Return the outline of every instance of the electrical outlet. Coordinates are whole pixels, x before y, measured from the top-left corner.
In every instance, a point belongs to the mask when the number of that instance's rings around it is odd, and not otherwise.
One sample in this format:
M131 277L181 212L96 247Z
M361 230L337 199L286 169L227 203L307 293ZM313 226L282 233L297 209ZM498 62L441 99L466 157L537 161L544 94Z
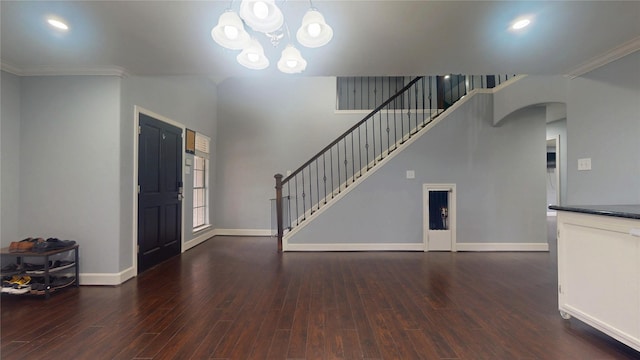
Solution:
M415 171L413 170L407 170L406 173L406 178L409 179L414 179L415 177Z
M578 170L581 171L586 171L591 170L591 158L581 158L583 159L578 159Z

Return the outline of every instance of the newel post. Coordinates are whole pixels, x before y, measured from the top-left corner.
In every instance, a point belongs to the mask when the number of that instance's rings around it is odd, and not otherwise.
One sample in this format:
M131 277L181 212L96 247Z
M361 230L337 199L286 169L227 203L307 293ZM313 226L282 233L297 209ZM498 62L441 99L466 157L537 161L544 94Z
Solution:
M278 253L283 251L282 243L283 235L283 209L282 204L283 206L282 197L282 181L283 175L279 174L275 174L276 186L275 185L276 192L276 202L277 224Z

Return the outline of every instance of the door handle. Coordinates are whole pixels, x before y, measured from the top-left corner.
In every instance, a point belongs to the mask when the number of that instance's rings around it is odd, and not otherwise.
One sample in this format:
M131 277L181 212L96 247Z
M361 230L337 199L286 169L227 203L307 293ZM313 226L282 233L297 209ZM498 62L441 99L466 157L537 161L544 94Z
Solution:
M178 193L177 197L179 201L182 201L184 199L183 192L183 184L182 182L178 182Z

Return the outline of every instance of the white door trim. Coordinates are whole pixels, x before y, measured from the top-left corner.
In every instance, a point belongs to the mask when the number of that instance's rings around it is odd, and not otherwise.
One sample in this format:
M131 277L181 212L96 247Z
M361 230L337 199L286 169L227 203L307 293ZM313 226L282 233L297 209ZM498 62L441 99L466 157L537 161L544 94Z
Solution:
M144 114L158 120L177 127L182 130L182 149L185 149L185 139L184 135L186 126L183 124L168 118L136 105L134 105L134 128L133 135L134 140L133 155L133 184L132 195L133 207L132 256L133 272L137 277L138 271L138 266L137 259L138 253L137 249L138 227L138 171L139 129L139 114ZM180 241L181 245L181 252L185 251L184 238L185 240L184 207L185 201L181 202L181 237ZM184 169L185 151L181 151L181 165L183 184L185 178Z
M450 191L449 206L449 224L451 232L451 252L457 252L456 242L457 244L456 233L457 222L456 217L456 184L423 184L423 240L424 252L428 251L429 221L429 191L433 190L438 191Z
M562 165L561 161L560 134L555 135L546 140L555 140L555 146L556 162L555 166L556 188L556 205L561 205L561 179L560 181L561 175L561 165Z

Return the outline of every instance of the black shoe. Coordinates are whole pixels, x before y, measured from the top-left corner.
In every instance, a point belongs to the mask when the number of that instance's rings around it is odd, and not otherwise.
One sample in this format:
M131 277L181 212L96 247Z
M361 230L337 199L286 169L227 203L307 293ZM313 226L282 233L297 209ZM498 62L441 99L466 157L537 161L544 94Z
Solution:
M54 250L62 249L73 246L77 243L72 240L60 240L56 238L50 238L43 242L39 242L35 244L33 250L36 252L44 252Z
M1 269L2 274L11 274L19 271L20 270L21 270L20 266L17 264L13 263L5 266Z

